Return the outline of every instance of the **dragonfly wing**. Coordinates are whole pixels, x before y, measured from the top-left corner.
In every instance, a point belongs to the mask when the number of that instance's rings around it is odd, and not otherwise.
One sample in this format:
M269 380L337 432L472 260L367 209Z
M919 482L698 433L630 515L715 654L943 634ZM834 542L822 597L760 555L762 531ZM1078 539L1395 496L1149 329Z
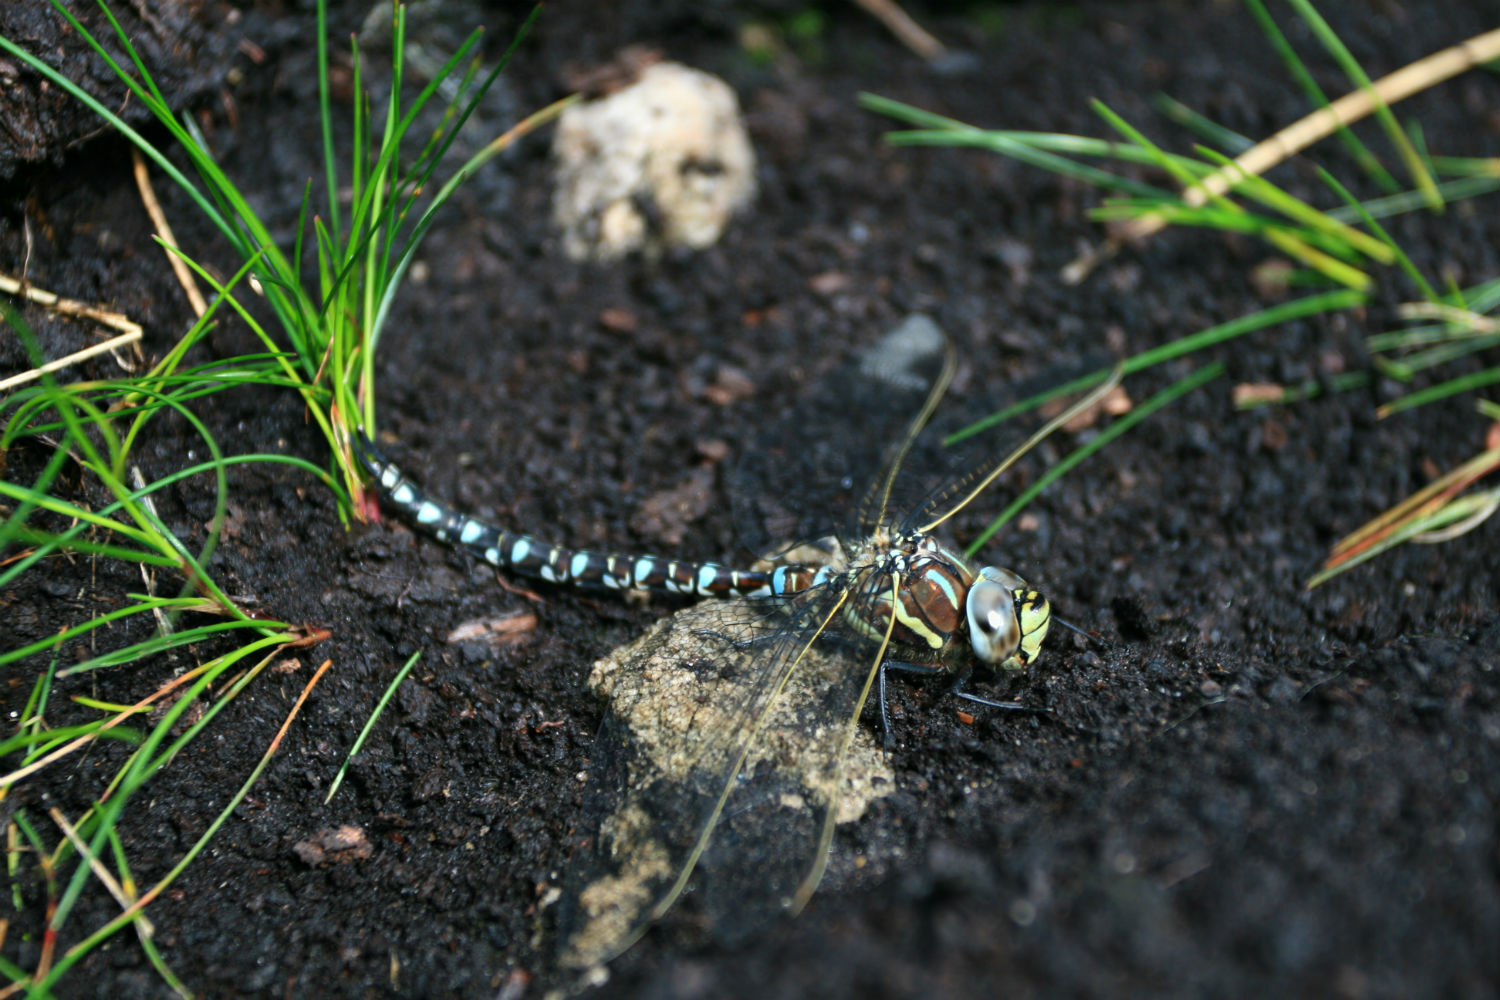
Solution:
M571 862L559 914L562 965L577 969L599 965L623 951L676 900L696 867L695 895L715 935L725 942L742 941L804 897L810 874L820 873L826 856L825 817L856 819L871 799L892 790L892 774L873 740L865 732L842 754L863 678L845 654L813 638L834 602L807 595L769 616L758 601L709 602L680 612L597 665L591 681L610 701L593 767L586 824Z

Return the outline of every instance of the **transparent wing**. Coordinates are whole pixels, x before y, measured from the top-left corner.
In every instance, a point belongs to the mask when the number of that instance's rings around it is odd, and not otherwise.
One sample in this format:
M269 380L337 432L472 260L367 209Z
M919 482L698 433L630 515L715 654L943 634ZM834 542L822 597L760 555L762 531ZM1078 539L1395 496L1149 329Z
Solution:
M609 707L591 771L587 823L570 865L559 913L563 966L589 969L619 954L672 905L696 867L695 894L715 935L728 942L745 940L781 913L805 900L822 872L831 821L856 819L872 799L893 789L893 776L872 737L859 726L848 739L872 663L849 656L851 637L838 635L837 595L825 589L811 592L768 614L760 601L709 602L677 613L636 642L597 664L592 681L609 697Z
M885 484L887 467L909 437L908 430L939 382L943 388L951 372L948 339L930 318L914 313L772 422L763 438L741 461L730 481L740 539L757 555L773 555L787 544L830 536L850 537L872 528L877 511L868 500L872 486L879 492Z

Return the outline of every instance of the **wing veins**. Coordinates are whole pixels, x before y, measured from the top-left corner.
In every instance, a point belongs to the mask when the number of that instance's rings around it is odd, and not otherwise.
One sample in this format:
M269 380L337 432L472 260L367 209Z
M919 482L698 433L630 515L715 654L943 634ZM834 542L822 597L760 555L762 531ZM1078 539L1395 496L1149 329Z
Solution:
M884 637L872 661L859 696L846 724L835 759L835 771L830 800L823 804L824 814L813 867L803 879L794 894L791 911L794 915L800 912L812 896L826 871L832 839L837 822L838 804L851 745L856 735L863 710L889 647L896 619L894 611L890 616ZM892 572L890 592L893 610L899 595L900 572Z
M695 842L676 879L666 893L651 909L646 922L652 922L662 917L680 896L710 839L734 785L734 779L739 773L764 723L779 700L789 679L811 647L824 632L847 601L850 592L846 589L830 609L818 627L781 672L770 695L759 709L749 727L740 732L740 744L731 754L732 760L723 773L722 788L712 809L704 821Z

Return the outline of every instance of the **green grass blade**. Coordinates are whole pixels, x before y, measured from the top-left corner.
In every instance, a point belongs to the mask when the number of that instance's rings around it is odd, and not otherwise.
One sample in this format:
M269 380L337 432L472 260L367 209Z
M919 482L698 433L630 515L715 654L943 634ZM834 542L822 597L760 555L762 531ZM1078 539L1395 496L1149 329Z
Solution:
M1016 160L1104 190L1120 191L1145 198L1172 198L1172 193L1164 189L1112 173L1048 152L1036 145L999 132L959 131L910 131L887 133L884 141L893 146L962 146L987 149ZM1136 161L1141 158L1120 152L1124 147L1119 144L1112 144L1120 159Z
M369 329L368 352L374 351L396 292L422 240L433 223L437 214L455 190L480 166L506 148L511 142L559 116L565 109L578 101L581 95L574 94L564 98L532 114L478 152L463 165L435 196L414 227L398 258L389 283L384 290Z
M327 0L318 0L316 7L316 30L318 90L326 189L328 196L328 224L335 234L335 242L339 242L337 234L341 231L338 198L338 159L335 153L333 133L333 119L329 70L327 8ZM298 225L298 252L293 256L300 266L300 244L303 227ZM356 80L355 95L361 93ZM304 197L304 220L307 203Z
M1319 108L1327 107L1331 103L1272 18L1261 0L1246 0L1247 6L1264 34L1312 105ZM1361 171L1371 178L1384 190L1391 192L1399 190L1399 184L1380 162L1379 158L1362 143L1347 126L1340 124L1335 134Z
M325 798L325 804L331 801L339 788L354 758L358 753L391 699L420 658L420 651L412 654L388 685L351 747L333 781Z
M1246 151L1254 145L1253 141L1209 119L1190 107L1163 93L1157 93L1153 99L1153 104L1169 120L1192 131L1206 142L1234 156Z
M1394 261L1419 290L1420 294L1429 301L1436 301L1436 293L1400 246L1376 220L1332 174L1320 167L1318 171L1320 177L1329 188L1346 203L1346 207L1355 212L1378 240L1388 247Z
M1265 239L1279 250L1339 284L1362 293L1369 291L1373 284L1373 278L1359 268L1348 265L1310 246L1295 234L1279 229L1268 229L1264 234Z
M0 522L0 552L16 541L30 517L38 508L37 499L46 495L52 484L70 457L65 449L56 449L44 467L35 484L29 491L18 488L19 495L11 498L18 501L11 514ZM14 577L12 572L0 568L0 590ZM10 484L0 479L0 491ZM0 448L9 446L0 441ZM78 529L79 534L85 529L80 525Z
M203 640L233 632L248 630L267 638L276 638L294 628L288 623L271 620L247 619L226 621L176 631L163 635L159 634L147 640L86 659L63 670L58 676L65 677L94 670L123 665L162 654L173 649L185 648ZM200 602L199 606L179 610L206 612Z
M1500 335L1474 336L1441 344L1422 351L1404 355L1397 359L1380 359L1398 370L1403 381L1409 380L1414 374L1451 362L1465 356L1500 345Z
M1236 398L1234 405L1237 410L1250 410L1265 406L1282 405L1318 398L1326 388L1323 380L1309 379L1299 384L1279 387L1280 392L1274 395L1257 393L1247 398ZM1327 387L1337 393L1365 387L1371 383L1371 374L1365 371L1358 371L1338 374L1327 380Z
M1286 302L1199 332L1141 353L1121 363L1126 376L1162 363L1227 341L1247 333L1325 312L1354 308L1365 301L1364 295L1346 290L1337 290ZM1077 392L1097 384L1107 376L1109 369L1102 369L1051 390L1027 398L952 434L944 440L945 446L958 443L1061 395Z
M49 661L47 669L40 674L37 679L19 718L19 736L39 732L43 726L51 688L57 670L57 659L55 655Z
M1334 566L1323 569L1308 579L1304 588L1311 590L1346 571L1406 542L1421 540L1417 537L1430 532L1436 532L1471 517L1496 503L1496 494L1486 492L1457 498L1430 514L1402 525L1389 535Z
M172 884L213 838L223 824L243 800L273 758L282 738L304 702L308 692L330 664L324 663L302 694L269 748L236 793L184 855L132 908L137 912ZM60 958L39 987L50 988L65 974L70 967L99 944L135 919L135 912L126 912L116 917L70 949ZM201 731L214 713L258 675L271 660L269 655L248 672L205 717L189 729L183 736L189 739ZM127 796L118 796L111 803L122 800Z
M287 641L279 638L262 638L225 656L216 658L211 669L206 670L183 695L167 708L161 720L132 755L129 764L121 771L112 793L102 803L90 825L89 850L97 854L109 833L117 824L127 802L171 756L170 752L157 757L153 756L170 734L179 719L223 673L245 656L265 645L280 645ZM48 924L55 932L65 923L91 873L86 865L79 865L73 872ZM228 692L214 704L171 745L174 752L201 732L227 702ZM46 983L54 982L61 971L55 966ZM240 684L229 689L236 694L244 686ZM254 675L247 673L245 680Z
M1308 0L1287 0L1351 81L1368 94L1374 103L1374 114L1390 141L1394 145L1406 166L1416 188L1422 192L1432 210L1441 212L1443 205L1433 180L1407 135L1362 68L1336 34Z
M1376 412L1378 418L1383 418L1459 394L1492 385L1500 384L1500 367L1493 367L1446 381L1407 395L1378 408Z
M104 719L98 722L56 727L41 731L18 734L0 742L0 757L24 749L29 751L23 758L23 764L29 763L35 758L43 755L55 746L80 736L95 734L102 738L113 738L138 746L144 739L143 735L138 731L119 726L100 732Z
M222 465L230 466L247 463L282 463L310 473L339 496L339 486L325 470L297 457L272 454L248 454L224 458ZM80 524L54 536L53 540L36 552L0 570L0 590L6 586L34 563L65 544L74 543L78 535L87 530L88 525ZM205 462L179 470L161 478L132 494L133 499L140 499L152 492L213 468L216 463ZM108 516L122 505L118 501L101 509L98 514ZM0 480L0 493L10 484Z
M1385 197L1363 202L1359 212L1347 206L1331 209L1326 213L1332 218L1346 222L1356 221L1362 218L1384 218L1426 208L1427 202L1421 191L1406 191ZM1500 189L1500 177L1476 176L1443 181L1437 184L1438 193L1446 203L1474 198Z
M175 563L174 553L160 549L160 540L149 531L117 520L63 500L0 480L0 496L25 503L34 508L48 511L72 519L76 519L98 529L119 534L141 545L145 552L140 553L141 559L149 558L153 549L155 558L163 558L169 563Z
M1221 362L1214 362L1181 379L1156 394L1119 420L1113 422L1090 441L1076 449L1050 468L1003 510L965 550L965 556L973 558L981 547L1049 486L1075 467L1130 429L1168 404L1223 374L1225 369Z
M1155 165L1169 174L1184 188L1192 186L1198 179L1179 159L1166 153L1099 99L1090 100L1090 108L1132 145L1147 152ZM1220 203L1227 206L1227 199L1217 198Z
M1378 237L1361 231L1346 223L1332 218L1324 211L1316 208L1282 190L1262 177L1247 175L1234 189L1314 232L1330 238L1340 245L1348 246L1350 256L1361 255L1384 265L1394 261L1394 254L1389 244ZM1199 152L1220 167L1226 167L1232 164L1231 160L1212 150L1199 147Z
M137 929L141 946L155 970L171 990L184 1000L193 1000L194 995L173 972L166 963L150 934L146 930L147 926L143 917L133 922ZM137 895L137 887L129 866L123 843L116 830L111 830L107 841L114 858L119 882L127 897L133 900Z
M146 597L134 605L113 609L98 615L83 623L69 627L57 633L15 649L0 652L0 667L29 656L51 649L106 625L129 618L135 615L160 609L201 606L201 602L180 598ZM66 676L71 667L60 676Z

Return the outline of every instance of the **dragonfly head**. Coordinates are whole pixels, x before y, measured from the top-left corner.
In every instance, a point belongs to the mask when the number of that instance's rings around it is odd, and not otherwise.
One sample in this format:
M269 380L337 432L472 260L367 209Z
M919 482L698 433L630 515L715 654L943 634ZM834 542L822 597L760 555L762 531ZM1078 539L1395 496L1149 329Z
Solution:
M1025 669L1037 656L1050 624L1050 606L1048 600L1012 571L995 567L983 567L965 597L971 645L977 658L1002 670L1017 671Z

